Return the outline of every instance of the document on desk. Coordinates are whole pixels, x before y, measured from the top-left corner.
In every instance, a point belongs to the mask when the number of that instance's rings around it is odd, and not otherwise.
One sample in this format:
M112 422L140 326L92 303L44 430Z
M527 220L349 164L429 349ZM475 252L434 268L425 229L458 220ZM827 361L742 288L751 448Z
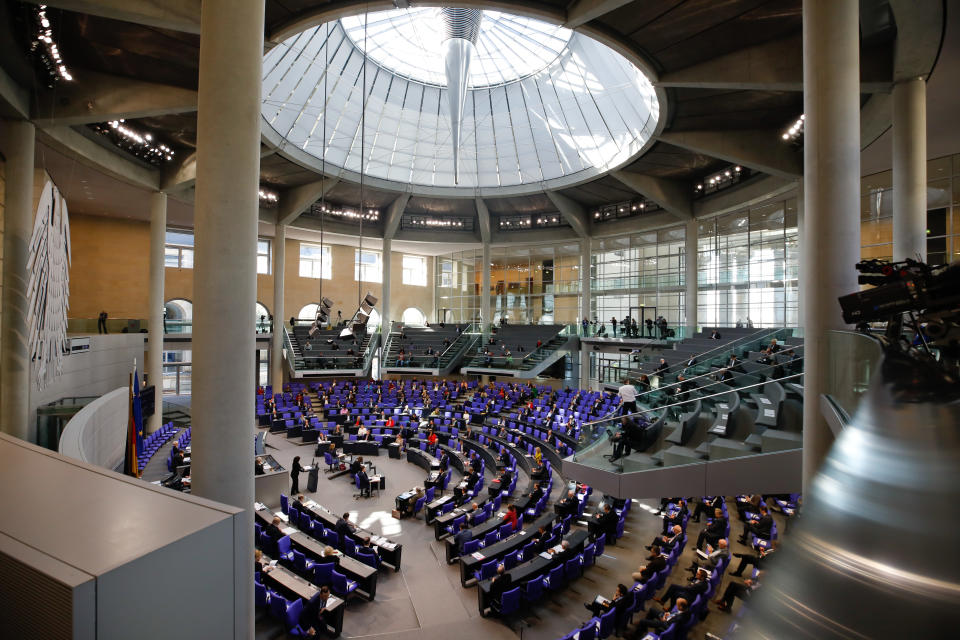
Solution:
M471 554L473 558L477 560L481 560L485 559L485 557L482 553L478 552L475 552Z
M267 508L265 504L259 502L255 502L255 509L258 511L267 510Z
M280 518L281 520L285 522L289 522L289 518L288 515L282 512L275 512L274 514L275 516Z
M286 535L291 535L295 533L297 533L297 529L291 526L286 526L288 527L282 527L280 531Z
M539 556L548 560L552 558L552 556L549 552L545 551L539 554Z

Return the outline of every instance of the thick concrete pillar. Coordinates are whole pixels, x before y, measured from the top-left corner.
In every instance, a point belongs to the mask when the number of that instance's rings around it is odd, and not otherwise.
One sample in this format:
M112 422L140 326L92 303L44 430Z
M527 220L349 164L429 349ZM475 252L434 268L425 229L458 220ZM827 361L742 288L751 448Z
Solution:
M151 195L151 242L150 246L149 311L148 317L149 327L147 365L148 383L155 386L155 412L147 420L147 432L151 433L159 429L162 424L163 407L162 378L162 359L164 335L164 326L165 244L167 209L167 193L156 192Z
M860 254L859 208L860 168L859 132L860 128L859 44L858 3L853 0L803 0L804 124L804 236L801 241L801 262L805 267L803 326L805 338L805 378L803 443L804 447L803 479L804 493L833 442L833 435L820 413L820 395L825 393L830 360L842 355L828 353L828 331L849 329L843 322L837 298L858 290L855 266Z
M285 316L284 299L285 249L285 236L286 226L278 223L275 227L273 272L274 276L273 323L273 331L271 343L270 364L270 382L274 390L282 390L284 365L283 354L283 332L285 324L283 320Z
M231 0L203 0L201 16L197 133L197 172L195 206L195 267L194 272L192 490L197 495L244 509L234 536L234 628L224 630L224 636L247 640L253 636L253 590L249 566L253 551L253 433L254 429L256 262L260 144L260 95L264 24L264 0L237 3Z
M35 126L27 121L8 121L3 123L2 150L6 159L6 176L3 251L2 321L0 321L0 417L0 431L25 440L29 440L30 357L28 351L27 298L29 245L35 213L33 203Z
M903 260L907 258L926 260L927 197L926 120L926 86L924 78L914 78L895 83L892 91L893 111L893 260Z
M392 260L392 238L384 238L382 248L382 275L381 316L381 331L385 338L386 334L389 330L390 323L393 319L390 313L391 296Z
M484 242L482 252L482 273L480 299L482 334L485 338L489 333L489 328L492 321L491 310L490 290L491 284L491 251L489 242Z
M694 217L686 222L685 237L685 321L686 335L691 336L697 331L698 325L698 222Z

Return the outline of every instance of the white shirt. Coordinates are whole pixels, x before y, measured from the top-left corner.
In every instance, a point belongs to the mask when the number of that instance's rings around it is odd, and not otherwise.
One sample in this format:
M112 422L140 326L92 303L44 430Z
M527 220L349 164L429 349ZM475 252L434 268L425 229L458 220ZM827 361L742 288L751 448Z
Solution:
M621 398L622 402L626 403L635 402L636 396L636 391L635 387L631 384L624 384L619 388L618 393L619 397Z

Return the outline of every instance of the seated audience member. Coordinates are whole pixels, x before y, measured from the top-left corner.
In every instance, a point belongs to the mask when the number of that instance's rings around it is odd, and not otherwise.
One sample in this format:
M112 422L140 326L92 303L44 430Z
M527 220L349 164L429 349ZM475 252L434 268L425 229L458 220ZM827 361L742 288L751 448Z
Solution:
M268 573L275 568L263 558L263 552L259 549L255 549L255 573L258 572Z
M267 526L265 531L270 539L275 543L284 535L280 528L283 524L283 520L279 516L275 516L270 525Z
M695 560L687 570L695 573L699 568L705 568L710 571L716 568L724 559L729 559L730 555L728 547L728 542L724 537L717 541L717 547L708 545L706 551L707 558L702 561Z
M676 602L676 606L674 610L663 610L656 607L651 607L644 619L639 622L632 638L642 638L651 630L662 631L672 624L674 624L676 629L681 629L688 623L691 617L688 600L679 597Z
M454 540L458 555L462 554L464 549L464 545L473 539L472 532L468 527L468 523L465 521L460 524L460 531L455 535Z
M742 582L731 581L726 588L723 595L714 602L720 611L730 612L735 598L739 598L746 601L751 597L753 592L760 587L760 579L763 575L761 571L756 580L748 578Z
M705 497L698 501L691 519L694 522L701 522L701 514L707 514L714 513L714 509L721 509L723 504L723 496L715 496L708 499Z
M651 547L651 552L647 559L647 563L639 567L637 572L632 573L632 577L634 581L644 583L661 571L666 567L666 558L662 555L659 547L655 545Z
M566 497L559 501L555 506L556 513L562 517L575 514L578 509L579 503L573 490L568 490Z
M519 522L517 510L516 506L511 504L507 509L502 519L502 523L509 523L511 526L513 531L517 531L519 526Z
M601 535L606 535L612 526L615 532L617 520L617 516L609 503L604 503L602 509L595 513L588 524L588 531L595 539Z
M696 571L695 577L686 585L682 585L675 583L671 584L663 595L658 598L654 596L653 600L664 605L664 609L669 609L668 603L675 602L679 597L691 602L698 596L706 592L709 587L709 572L706 568L701 568Z
M503 593L509 590L513 587L512 577L510 573L506 571L504 564L498 564L497 569L497 574L492 580L490 587L490 595L493 600L499 604Z
M317 626L311 625L306 629L306 636L311 637L316 636L318 632L318 626L320 631L326 632L329 621L330 613L327 608L328 603L331 598L330 587L324 584L320 589L313 604L317 613Z
M264 462L262 457L257 457L255 460L255 475L264 475L265 472L264 467Z
M337 521L334 528L336 532L340 537L342 541L350 539L353 530L353 526L349 520L349 513L345 512Z
M758 517L750 520L746 523L742 534L738 541L742 544L746 544L748 535L752 533L760 538L769 539L772 530L773 520L767 509L766 505L761 503L759 506L759 513Z
M699 550L705 542L710 544L716 546L718 540L726 536L727 519L724 517L721 509L718 508L714 510L714 516L709 525L702 530L698 537L696 547Z
M683 535L683 528L679 525L674 525L669 532L655 538L651 545L646 547L650 551L654 545L660 546L661 550L666 551L671 549L679 542Z
M618 612L622 611L627 603L626 595L630 592L624 584L618 584L615 592L610 600L598 596L593 602L585 603L584 607L591 612L594 617L598 617L602 614L608 612L612 609L616 609Z
M682 525L684 518L688 513L687 503L685 499L681 498L676 504L673 513L663 515L663 524L662 533L666 534L668 528L678 524Z
M780 542L773 540L770 547L764 548L760 548L756 554L745 554L735 553L734 556L740 558L740 562L736 570L729 575L738 577L742 576L743 572L746 567L751 565L759 569L763 570L768 559L777 551Z

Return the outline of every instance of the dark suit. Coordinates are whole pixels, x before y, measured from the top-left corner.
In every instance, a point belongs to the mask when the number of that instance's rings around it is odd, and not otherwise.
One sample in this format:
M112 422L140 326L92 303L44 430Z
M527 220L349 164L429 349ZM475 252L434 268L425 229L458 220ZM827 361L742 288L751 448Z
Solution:
M657 555L649 559L647 563L639 573L639 578L634 574L634 579L642 583L644 583L656 574L666 568L666 560L662 555L658 554Z
M351 528L348 522L342 518L337 520L335 526L335 530L340 537L342 542L343 541L349 540L352 533Z
M698 538L696 547L700 549L704 542L708 542L711 546L716 546L718 540L724 537L726 530L727 521L725 517L713 518L711 523L701 532Z
M464 529L457 533L454 539L458 553L462 554L465 543L469 542L473 538L472 533L469 529Z
M512 575L508 572L505 572L493 578L490 587L490 595L492 599L499 602L500 599L503 593L511 589L513 585Z
M542 488L538 487L529 493L529 502L531 506L535 504L543 496L543 492Z
M769 539L771 533L773 522L772 516L768 514L759 516L755 524L748 522L745 527L742 537L746 539L749 533L753 533L759 537L766 539Z
M688 602L692 604L696 596L705 593L709 587L709 581L696 579L687 585L671 584L661 599L665 607L667 602L674 604L677 598L685 598Z
M682 612L670 612L665 620L663 617L664 611L655 607L651 607L645 619L640 621L637 626L635 637L643 637L647 633L649 629L664 630L672 624L675 625L675 629L680 629L689 623L692 614L689 610Z
M608 606L603 606L595 600L591 605L592 610L594 617L599 617L603 613L609 612L611 609L615 609L620 612L626 604L627 598L623 596L620 596L611 601Z
M576 497L571 498L567 497L557 503L556 508L556 512L561 516L565 516L574 514L577 512L578 504Z
M370 496L370 481L365 471L361 469L357 475L359 487L361 495Z
M447 471L449 464L449 457L447 453L443 453L439 459L440 469L443 471Z

